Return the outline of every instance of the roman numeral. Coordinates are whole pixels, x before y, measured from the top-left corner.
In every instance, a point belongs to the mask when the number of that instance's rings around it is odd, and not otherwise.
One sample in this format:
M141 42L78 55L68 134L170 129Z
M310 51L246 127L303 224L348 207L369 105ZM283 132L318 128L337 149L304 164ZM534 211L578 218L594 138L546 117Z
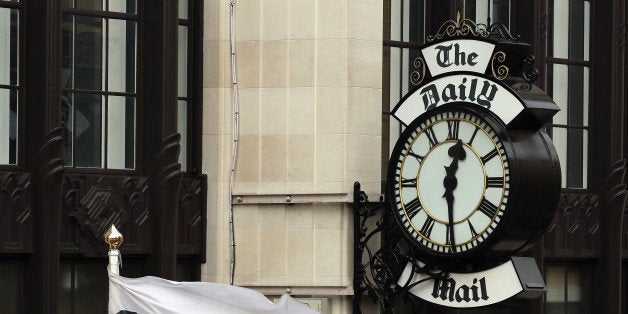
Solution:
M497 156L498 153L496 149L493 150L482 157L482 162L485 164L489 161L496 156Z
M421 156L415 153L411 150L409 150L408 153L408 155L415 157L419 163L423 161L424 156Z
M423 225L420 232L425 236L429 238L431 234L434 224L435 221L430 217L428 215L427 219Z
M404 209L409 218L411 219L418 214L418 212L423 209L422 208L420 201L416 197L415 199L406 204L404 204Z
M476 136L479 129L478 127L475 127L475 129L468 143L470 145L472 145L473 142L475 137Z
M402 185L402 187L416 187L417 182L417 178L414 178L410 179L402 179L401 183Z
M486 180L486 187L489 188L503 188L504 184L504 178L502 177L487 177Z
M453 239L453 229L452 231L453 225L447 224L446 227L446 245L450 245L449 250L451 252L456 252L456 245Z
M458 120L449 120L447 121L448 127L448 135L447 139L449 140L454 139L458 139L459 137L459 129L460 121Z
M432 147L439 143L439 142L433 129L433 128L430 127L425 130L425 133L427 137L430 144L430 147Z
M472 236L475 237L478 235L477 231L476 231L470 221L471 220L467 220Z
M495 215L497 211L497 206L493 204L489 201L484 198L481 203L479 207L479 210L487 216L492 219Z

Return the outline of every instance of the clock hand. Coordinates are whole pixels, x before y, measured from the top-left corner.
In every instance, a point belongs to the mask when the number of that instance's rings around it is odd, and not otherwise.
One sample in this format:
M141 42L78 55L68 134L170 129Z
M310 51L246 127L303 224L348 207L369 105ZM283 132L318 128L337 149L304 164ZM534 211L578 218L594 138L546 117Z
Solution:
M450 240L452 251L455 251L454 225L453 210L454 197L453 192L457 186L457 182L456 173L458 169L458 164L459 160L464 160L466 157L466 153L463 147L462 141L458 139L457 143L450 147L448 151L449 156L454 158L449 166L445 166L446 175L443 181L445 192L443 196L447 200L449 232L448 237Z

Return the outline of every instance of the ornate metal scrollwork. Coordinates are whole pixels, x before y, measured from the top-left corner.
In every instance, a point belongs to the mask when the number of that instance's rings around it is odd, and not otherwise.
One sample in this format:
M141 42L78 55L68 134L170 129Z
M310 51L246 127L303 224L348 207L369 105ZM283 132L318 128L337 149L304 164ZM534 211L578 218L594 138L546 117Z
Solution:
M524 58L523 63L522 75L525 80L531 83L537 80L539 75L539 71L535 66L535 58L533 55L529 55Z
M368 197L360 188L360 184L356 181L354 188L354 293L353 301L354 313L363 313L362 296L367 295L384 313L389 313L398 302L409 303L415 310L421 305L420 301L408 292L415 286L428 280L447 275L443 272L435 270L434 266L423 263L419 259L419 254L413 250L413 246L402 236L386 203L381 199L377 202L369 202ZM406 282L399 285L398 281L408 262L414 270ZM428 274L426 279L415 281L414 274ZM381 236L381 243L376 242L377 235ZM375 219L374 228L370 230L368 226L372 226Z
M410 80L413 85L420 85L425 78L426 65L424 59L420 57L415 58L415 59L413 63L415 70L410 73Z
M480 27L474 22L468 19L461 19L461 12L457 12L456 20L449 20L443 23L435 35L427 35L427 41L430 42L441 39L446 36L448 37L459 36L467 36L467 35L487 38L489 34L485 27Z
M505 64L506 59L506 55L503 51L498 51L493 54L491 61L491 67L492 73L495 78L499 80L503 80L508 77L509 72L509 68Z
M499 38L507 40L517 40L520 36L513 36L509 31L506 26L497 23L489 25L483 24L477 24L473 21L468 19L462 19L460 11L458 12L455 20L449 20L443 23L435 35L427 35L427 42L430 42L441 39L445 37L466 36L489 38Z

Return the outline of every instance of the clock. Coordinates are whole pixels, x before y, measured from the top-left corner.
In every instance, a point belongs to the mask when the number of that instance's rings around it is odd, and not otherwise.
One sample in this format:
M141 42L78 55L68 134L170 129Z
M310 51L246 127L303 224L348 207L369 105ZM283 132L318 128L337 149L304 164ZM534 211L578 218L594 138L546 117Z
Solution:
M427 111L409 124L400 137L391 155L388 174L388 193L393 213L402 231L423 254L425 258L453 270L470 270L489 266L491 262L527 248L541 231L551 221L553 210L547 208L548 204L556 205L558 199L547 192L560 187L560 170L557 157L550 140L544 132L507 130L505 125L489 111L476 105L457 103Z

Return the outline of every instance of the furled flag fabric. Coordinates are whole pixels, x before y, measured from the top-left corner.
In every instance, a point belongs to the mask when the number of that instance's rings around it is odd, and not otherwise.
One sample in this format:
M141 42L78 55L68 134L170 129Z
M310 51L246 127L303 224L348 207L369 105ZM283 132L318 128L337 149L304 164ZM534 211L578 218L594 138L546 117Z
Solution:
M288 295L283 295L277 304L273 303L260 293L253 290L236 286L203 282L175 282L156 277L126 278L109 272L109 314L128 314L132 313L143 314L194 314L198 313L243 314L253 313L260 314L318 314L319 312L302 303L295 300Z

